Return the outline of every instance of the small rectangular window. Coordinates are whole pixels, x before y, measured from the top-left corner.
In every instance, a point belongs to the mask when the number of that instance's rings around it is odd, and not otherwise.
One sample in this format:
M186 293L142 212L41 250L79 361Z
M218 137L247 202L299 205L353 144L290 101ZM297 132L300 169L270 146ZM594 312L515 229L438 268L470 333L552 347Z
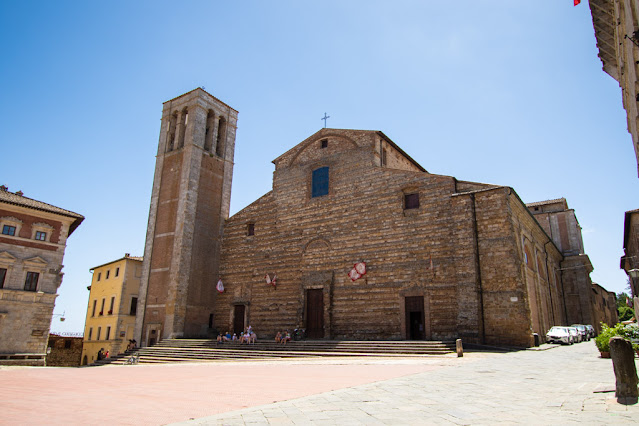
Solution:
M115 271L115 277L118 277L119 276L119 272L120 268L118 266Z
M37 285L39 277L39 273L33 272L27 272L24 289L26 291L31 291L35 292L37 289Z
M103 315L104 314L105 298L103 298L102 301L101 305L101 309L99 313L99 315Z
M64 348L66 349L70 349L72 346L72 340L68 339L65 339L64 344Z
M312 189L311 196L312 198L317 197L328 195L329 191L329 167L324 167L317 169L312 172Z
M110 274L110 270L108 270L106 271L106 275L105 279L109 279Z
M109 340L110 336L111 328L112 327L108 326L107 325L106 332L105 340Z
M97 281L100 281L101 279L101 272L99 272L97 277Z
M36 231L35 239L41 241L46 241L46 232Z
M5 268L0 268L0 289L4 287L4 284L7 273L7 269Z
M135 316L137 311L137 306L138 298L136 297L132 297L131 301L130 314Z
M255 225L253 223L249 223L247 226L247 236L253 236L254 234L255 229Z
M93 317L95 316L97 301L97 299L93 301L92 316Z
M327 139L323 139L322 141L321 139L321 143L320 145L321 149L327 148L328 144L328 140Z
M387 151L384 149L382 149L381 161L381 165L384 166L388 165L387 164Z
M16 228L15 226L5 225L4 225L2 230L2 234L11 236L15 236Z
M115 299L114 295L112 298L111 296L110 307L110 308L108 312L109 315L113 314L114 305Z
M97 339L99 342L101 335L101 327L98 327L97 334Z
M415 209L419 208L420 204L419 203L419 194L417 193L412 193L410 194L405 194L404 199L405 203L405 209Z
M88 339L89 342L92 338L92 333L93 329L92 326L89 330Z

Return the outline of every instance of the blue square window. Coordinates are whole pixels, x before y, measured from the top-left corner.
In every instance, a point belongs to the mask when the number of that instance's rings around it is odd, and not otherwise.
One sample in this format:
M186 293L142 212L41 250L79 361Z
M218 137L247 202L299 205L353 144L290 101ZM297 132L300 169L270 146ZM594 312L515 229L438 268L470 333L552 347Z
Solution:
M318 197L328 195L329 191L329 167L323 167L313 171L312 176L312 191L311 198Z

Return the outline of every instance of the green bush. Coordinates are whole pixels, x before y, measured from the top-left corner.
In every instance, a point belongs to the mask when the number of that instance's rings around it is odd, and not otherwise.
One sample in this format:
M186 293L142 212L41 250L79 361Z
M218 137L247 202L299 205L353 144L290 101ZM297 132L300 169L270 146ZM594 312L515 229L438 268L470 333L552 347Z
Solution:
M613 327L609 327L609 326L601 322L602 329L598 336L595 339L595 343L600 352L610 352L609 342L610 338L619 335L619 328L623 325L618 324Z
M633 350L638 351L639 349L639 327L635 324L628 324L620 327L619 330L620 335L632 343Z
M620 323L616 324L613 328L603 323L601 323L602 329L599 335L595 339L595 343L600 352L610 352L609 341L611 337L618 336L622 336L627 340L631 341L634 350L639 350L639 328L633 324L624 325Z
M618 308L619 317L619 321L625 321L629 320L634 317L634 310L631 308L626 306L622 306Z

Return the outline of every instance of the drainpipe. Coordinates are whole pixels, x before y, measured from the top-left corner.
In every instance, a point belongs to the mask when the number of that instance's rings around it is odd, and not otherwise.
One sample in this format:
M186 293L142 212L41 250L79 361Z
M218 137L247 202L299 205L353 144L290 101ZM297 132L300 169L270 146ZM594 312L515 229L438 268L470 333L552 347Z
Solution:
M476 211L476 202L474 194L469 194L470 198L472 201L472 210L473 232L475 251L475 265L477 281L477 284L479 292L480 313L481 321L481 343L485 345L485 332L484 309L483 293L481 272L479 251L478 234Z

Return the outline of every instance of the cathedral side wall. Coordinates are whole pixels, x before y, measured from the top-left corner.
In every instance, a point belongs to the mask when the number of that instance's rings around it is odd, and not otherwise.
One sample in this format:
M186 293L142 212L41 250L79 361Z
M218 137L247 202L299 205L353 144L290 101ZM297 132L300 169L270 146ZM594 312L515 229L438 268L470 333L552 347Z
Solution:
M487 344L522 346L526 347L532 345L531 324L531 315L526 302L528 297L527 290L523 282L521 273L522 257L517 249L517 236L512 222L519 219L518 211L512 211L508 187L475 194L475 203L480 263L485 339Z

